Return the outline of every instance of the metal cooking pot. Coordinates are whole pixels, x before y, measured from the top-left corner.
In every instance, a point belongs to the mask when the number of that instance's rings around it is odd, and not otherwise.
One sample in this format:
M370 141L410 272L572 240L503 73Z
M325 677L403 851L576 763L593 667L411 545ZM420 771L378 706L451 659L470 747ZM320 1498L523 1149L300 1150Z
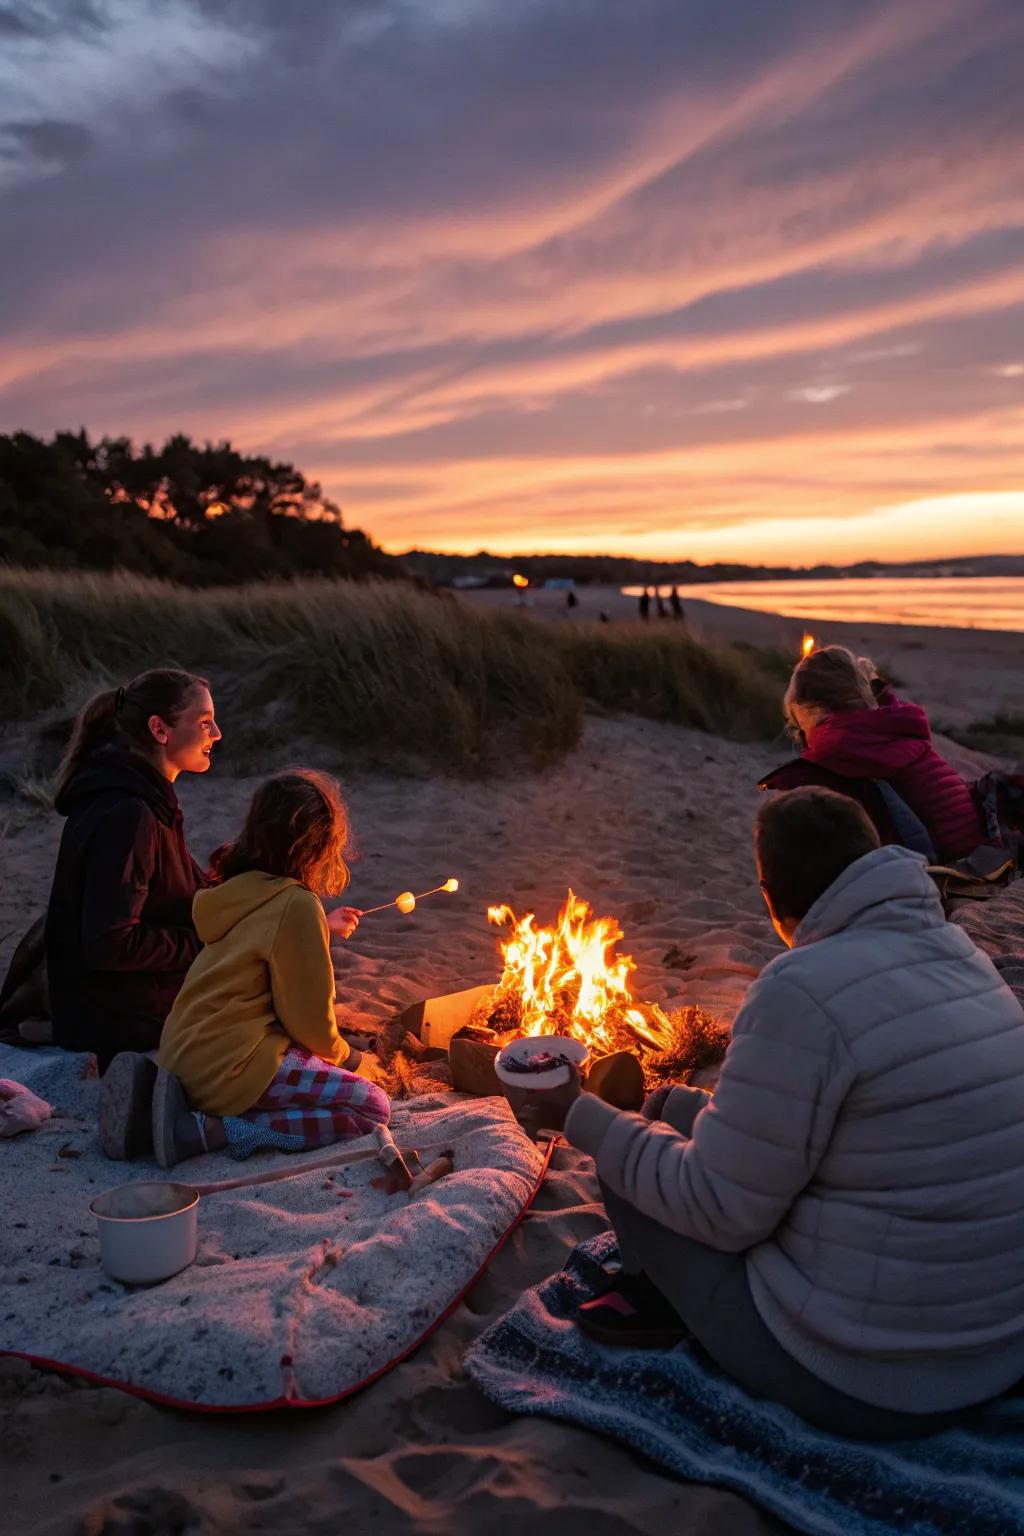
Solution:
M101 1265L114 1280L135 1284L149 1284L166 1280L193 1262L197 1249L197 1213L200 1196L194 1186L170 1181L125 1183L96 1197L89 1207L98 1221Z

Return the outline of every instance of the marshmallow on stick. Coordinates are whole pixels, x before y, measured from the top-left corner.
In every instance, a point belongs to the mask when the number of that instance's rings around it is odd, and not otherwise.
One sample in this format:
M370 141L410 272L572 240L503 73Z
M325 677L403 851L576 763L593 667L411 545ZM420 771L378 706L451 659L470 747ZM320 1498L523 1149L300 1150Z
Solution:
M391 902L363 910L361 914L361 918L373 913L396 908L402 913L407 915L415 909L417 902L428 896L441 892L454 893L459 889L459 881L454 877L449 877L443 884L417 895L409 891L402 892Z

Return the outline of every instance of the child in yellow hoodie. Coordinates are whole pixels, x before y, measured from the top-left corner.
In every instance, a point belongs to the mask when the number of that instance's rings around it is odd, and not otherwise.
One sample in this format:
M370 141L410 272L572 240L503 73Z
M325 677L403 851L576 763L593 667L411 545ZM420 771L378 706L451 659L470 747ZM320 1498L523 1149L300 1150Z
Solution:
M192 1155L225 1147L242 1158L260 1146L297 1152L365 1134L389 1119L391 1103L372 1079L373 1057L362 1058L339 1034L335 1016L330 933L349 938L360 918L356 908L339 908L327 918L318 893L337 895L347 884L348 815L337 784L327 776L308 770L291 770L271 778L256 791L241 836L212 855L210 887L197 893L192 912L203 949L192 965L163 1028L152 1108L154 1149L159 1164L166 1168Z

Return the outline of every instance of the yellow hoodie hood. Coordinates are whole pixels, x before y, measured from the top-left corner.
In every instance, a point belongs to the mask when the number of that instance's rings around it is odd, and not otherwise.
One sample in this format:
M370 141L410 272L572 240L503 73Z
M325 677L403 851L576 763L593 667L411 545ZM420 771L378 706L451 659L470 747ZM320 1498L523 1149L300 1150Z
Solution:
M205 945L220 941L241 921L288 887L300 883L289 877L274 877L255 870L234 877L219 885L198 891L193 903L193 917L198 935Z

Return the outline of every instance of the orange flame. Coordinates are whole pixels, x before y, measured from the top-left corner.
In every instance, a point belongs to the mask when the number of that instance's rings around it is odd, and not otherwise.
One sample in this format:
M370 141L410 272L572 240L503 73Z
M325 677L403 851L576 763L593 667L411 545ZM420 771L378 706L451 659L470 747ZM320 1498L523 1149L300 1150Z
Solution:
M624 936L615 918L594 916L590 905L570 891L553 928L538 927L531 912L520 918L505 904L488 908L488 921L497 925L512 924L511 937L501 945L505 968L495 995L495 1007L512 996L521 999L520 1032L525 1035L566 1033L607 1052L622 1047L624 1031L651 1050L666 1050L675 1036L668 1017L655 1005L635 1006L628 981L636 963L628 956L615 954L615 945Z
M816 643L814 635L806 632L803 637L801 648L801 655L805 658L811 654L815 648Z
M514 586L518 588L526 588L529 584L529 578L518 573L513 575L512 580Z

